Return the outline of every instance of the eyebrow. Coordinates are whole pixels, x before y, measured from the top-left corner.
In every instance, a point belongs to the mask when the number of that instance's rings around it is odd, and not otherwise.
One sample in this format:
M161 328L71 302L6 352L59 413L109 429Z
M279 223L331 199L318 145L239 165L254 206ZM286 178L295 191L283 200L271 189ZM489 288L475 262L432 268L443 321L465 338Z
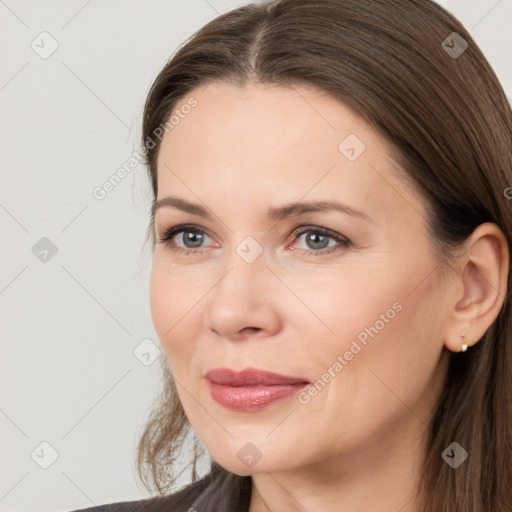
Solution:
M305 202L291 203L283 206L270 208L267 213L268 220L277 221L311 212L334 211L338 211L353 216L359 217L370 222L374 221L365 213L347 205L334 201L314 201L310 202ZM153 220L157 210L166 207L170 207L178 209L187 213L209 219L213 218L208 210L197 204L192 203L180 198L169 196L153 202L151 214Z

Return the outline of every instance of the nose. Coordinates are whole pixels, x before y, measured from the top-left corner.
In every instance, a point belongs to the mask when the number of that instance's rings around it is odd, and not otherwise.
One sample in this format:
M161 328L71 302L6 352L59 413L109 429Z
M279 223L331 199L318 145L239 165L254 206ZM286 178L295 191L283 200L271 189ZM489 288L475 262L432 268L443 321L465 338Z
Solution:
M220 337L234 341L248 338L272 336L281 328L281 316L279 308L278 293L279 280L275 276L267 267L262 254L255 262L248 263L235 254L234 258L230 259L230 267L213 288L209 294L206 310L206 327L215 333Z

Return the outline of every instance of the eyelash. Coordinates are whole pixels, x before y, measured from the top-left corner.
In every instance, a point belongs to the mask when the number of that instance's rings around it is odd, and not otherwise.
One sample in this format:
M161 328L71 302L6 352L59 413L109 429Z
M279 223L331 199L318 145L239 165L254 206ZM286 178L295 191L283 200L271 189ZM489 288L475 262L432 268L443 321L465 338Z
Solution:
M302 235L310 232L331 238L341 244L341 246L333 247L328 250L318 250L298 249L304 251L309 255L323 255L331 253L343 248L348 248L353 244L350 240L334 231L324 228L309 226L297 228L291 235L296 239ZM186 249L175 245L171 245L171 242L174 237L182 232L187 231L193 232L197 234L204 234L208 236L205 231L193 225L177 225L166 230L161 238L157 242L165 244L173 251L187 255L192 253L201 254L205 248L192 249L190 248Z

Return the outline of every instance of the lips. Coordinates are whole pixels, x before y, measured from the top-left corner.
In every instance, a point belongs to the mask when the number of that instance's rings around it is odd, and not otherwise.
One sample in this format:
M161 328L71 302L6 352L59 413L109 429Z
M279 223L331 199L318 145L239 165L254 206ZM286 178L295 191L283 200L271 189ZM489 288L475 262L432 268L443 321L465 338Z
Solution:
M248 369L238 372L225 368L217 368L206 373L205 377L214 383L232 387L247 386L267 386L293 384L304 383L310 383L306 379L286 376L275 373L262 370L252 369Z
M225 368L218 368L205 373L205 377L208 381L208 388L213 399L219 404L228 409L241 412L249 412L259 410L299 392L305 386L310 383L305 379L287 376L261 370L249 369L238 372Z

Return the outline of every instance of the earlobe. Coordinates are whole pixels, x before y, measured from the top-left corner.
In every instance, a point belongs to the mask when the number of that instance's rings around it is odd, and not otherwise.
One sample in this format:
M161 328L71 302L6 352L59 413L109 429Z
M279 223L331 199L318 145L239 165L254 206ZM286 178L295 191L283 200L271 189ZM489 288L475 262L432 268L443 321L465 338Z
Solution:
M464 351L478 342L496 319L501 309L506 296L509 267L509 251L507 241L501 230L495 223L484 223L477 227L465 243L467 248L459 262L462 293L455 297L453 308L451 312L449 325L446 335L446 344L448 349L457 352Z
M467 343L466 334L464 333L460 336L462 336L462 343L461 347L460 352L464 352L466 351L468 347Z

